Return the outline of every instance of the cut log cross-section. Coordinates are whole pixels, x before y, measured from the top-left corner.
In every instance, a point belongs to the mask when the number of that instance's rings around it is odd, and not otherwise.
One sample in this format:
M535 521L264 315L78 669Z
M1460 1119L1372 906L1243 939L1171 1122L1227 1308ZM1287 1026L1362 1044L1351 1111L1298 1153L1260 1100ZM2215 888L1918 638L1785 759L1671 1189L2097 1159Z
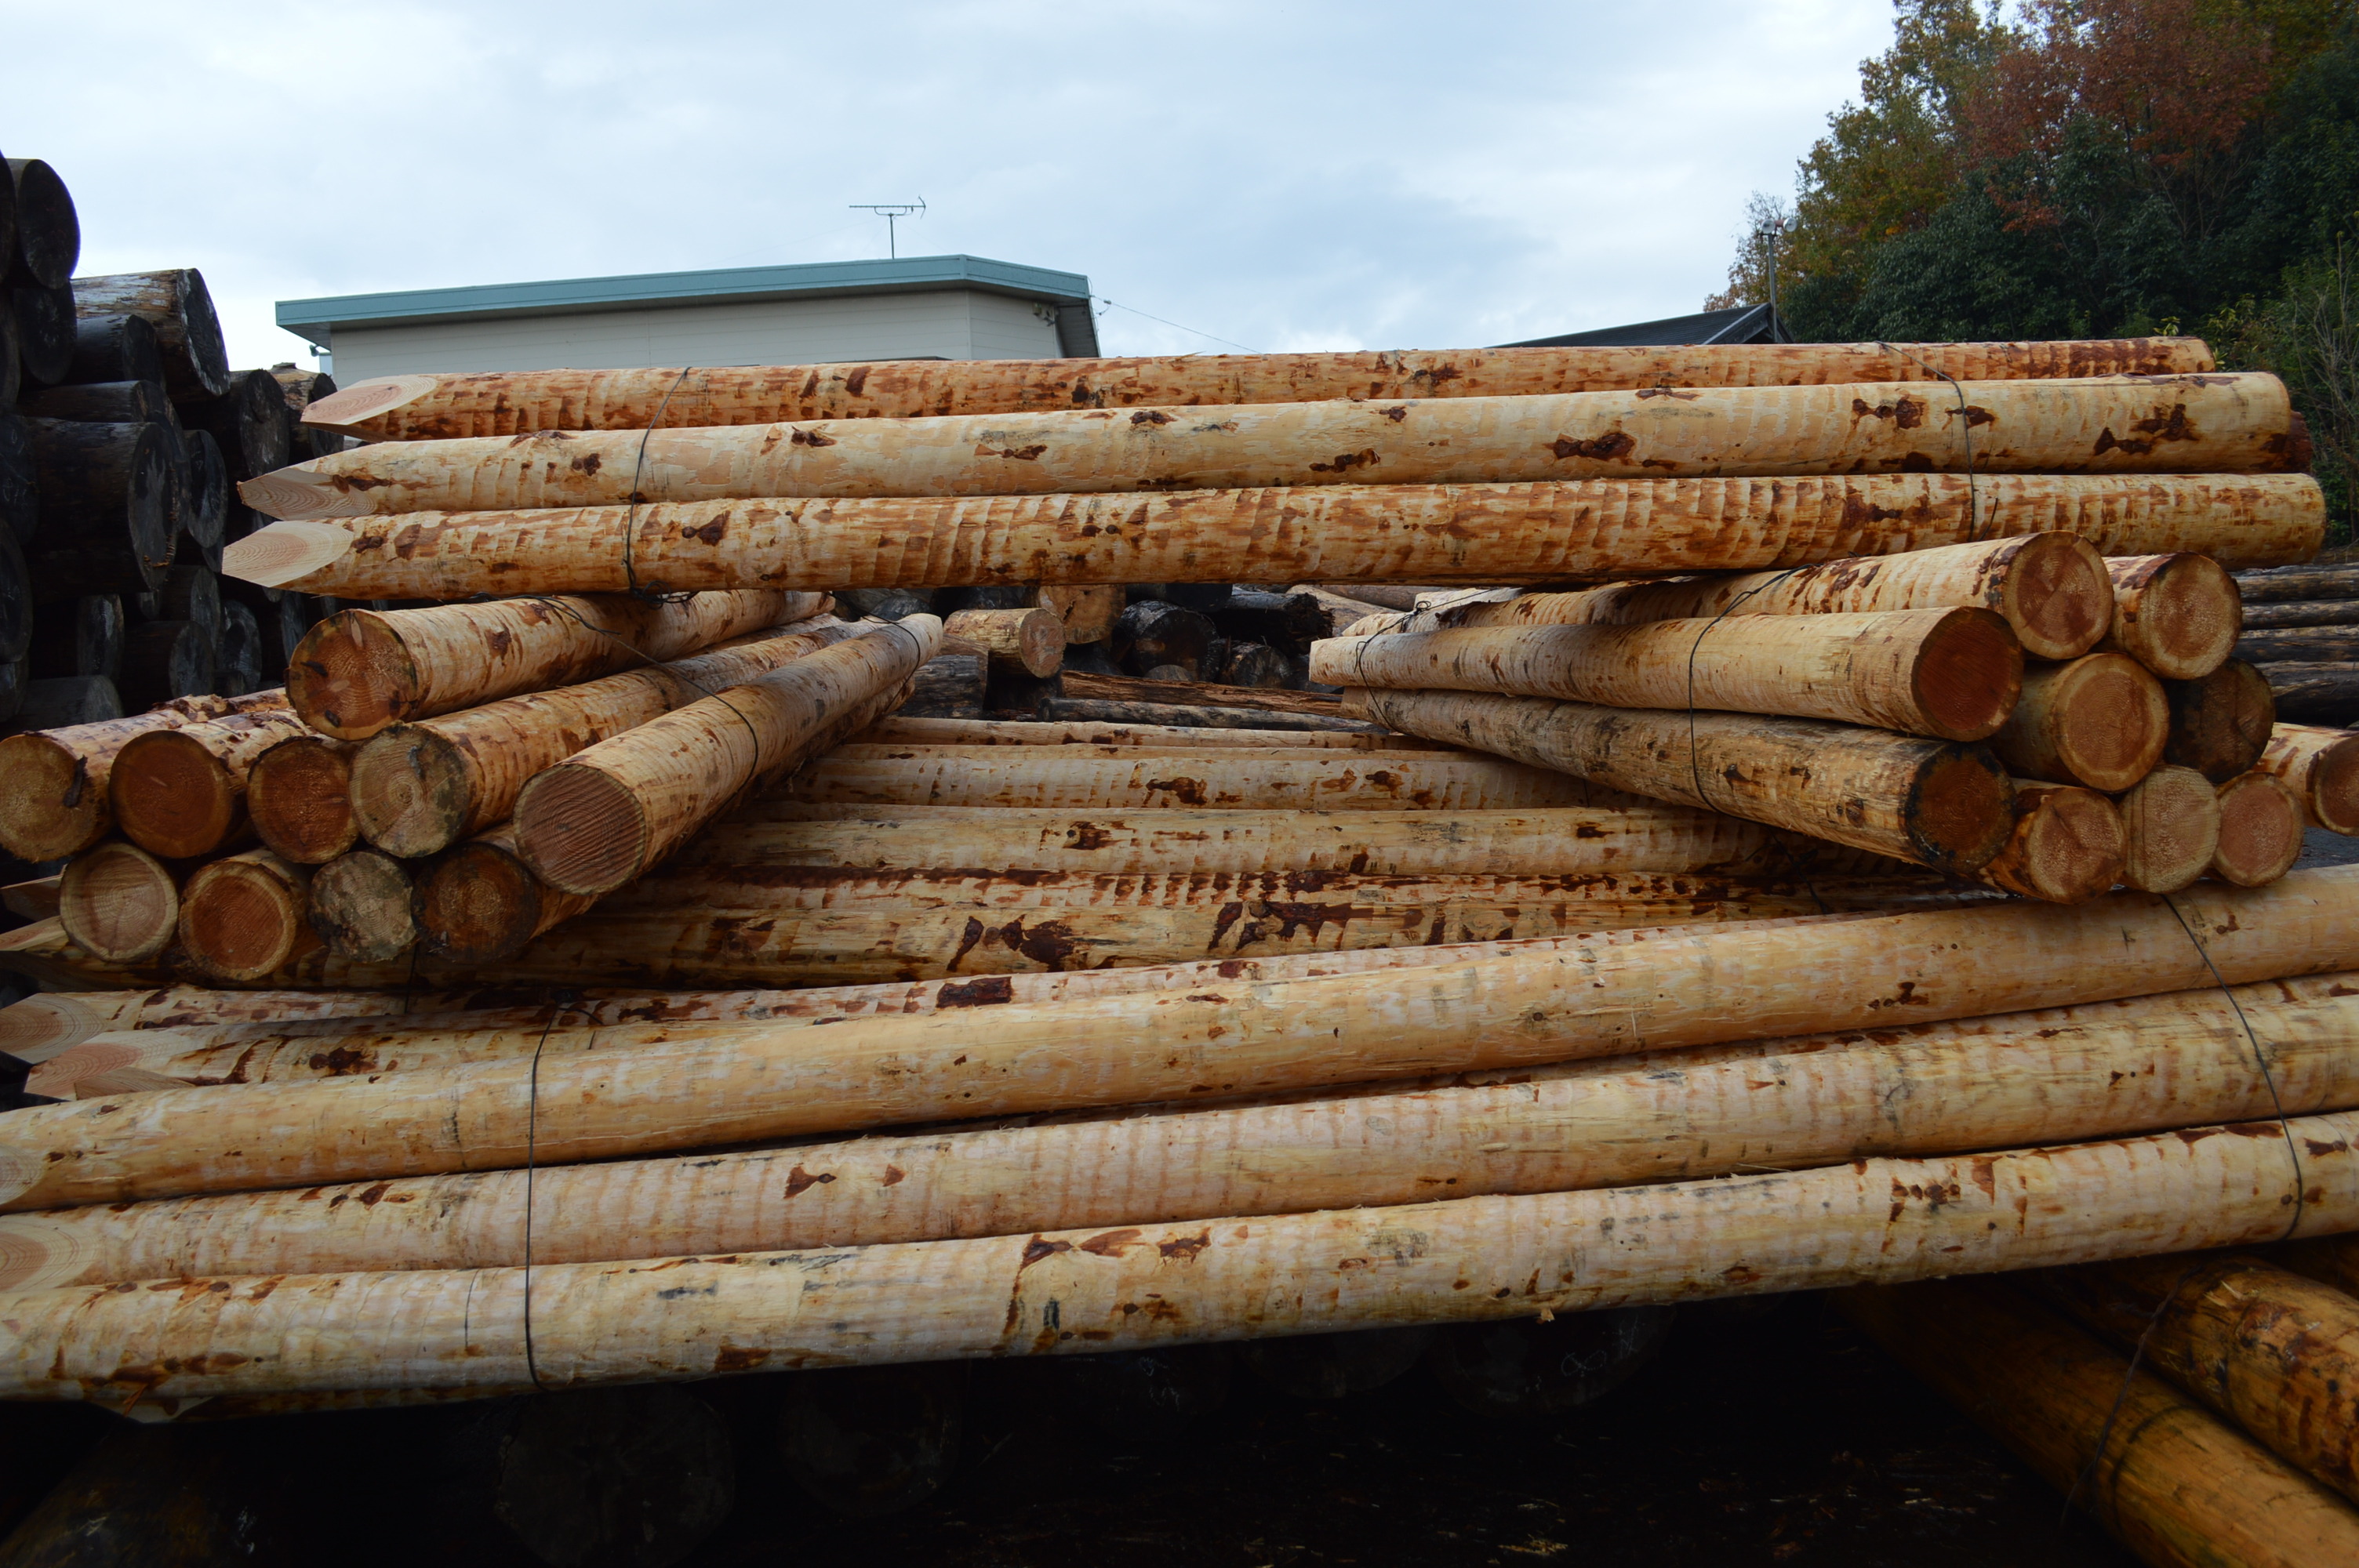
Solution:
M2105 563L2117 602L2111 630L2100 648L2129 654L2162 678L2179 680L2197 679L2214 671L2235 646L2242 628L2241 600L2234 579L2212 557L2184 551L2169 555L2109 557Z
M145 318L155 330L168 386L176 398L217 396L226 390L230 373L221 327L202 276L192 268L73 278L74 310L82 318L130 314Z
M1061 666L1067 638L1064 623L1051 609L1039 607L1027 609L973 609L954 612L943 622L944 635L971 643L982 648L994 665L1039 679L1055 675Z
M597 895L563 892L542 882L516 853L513 830L505 827L458 846L435 860L417 879L414 903L419 939L429 956L458 964L491 964L515 957L538 935L594 904Z
M247 808L254 827L266 846L292 863L322 865L351 849L359 834L352 800L351 778L357 744L307 732L285 737L255 760L247 777Z
M2296 724L2277 724L2256 768L2288 786L2301 806L2306 824L2347 836L2359 835L2359 733Z
M2116 802L2126 838L2121 881L2126 886L2145 892L2171 892L2189 884L2210 869L2218 846L2221 815L2214 786L2192 769L2168 764L2157 768Z
M2023 683L2022 654L2005 621L1988 610L1951 608L1869 613L1661 621L1635 625L1550 625L1489 627L1322 641L1311 653L1311 679L1329 685L1418 690L1449 689L1559 697L1625 708L1718 710L1826 719L1964 742L1988 739L2006 721Z
M2020 701L1991 746L2018 777L2080 785L2106 794L2130 789L2162 759L2169 732L2169 710L2161 684L2135 660L2124 654L2100 653L2065 664L2035 666L2026 672Z
M287 708L283 691L274 689L234 698L195 698L170 704L149 713L0 737L0 846L17 858L35 862L71 856L99 842L114 826L109 801L111 772L122 750L137 736L243 713Z
M2054 903L2078 903L2110 890L2122 879L2126 855L2126 834L2120 813L2104 795L2084 788L2017 780L2015 786L2015 827L2005 848L1974 873L1980 881L2006 891Z
M727 639L815 613L824 606L818 595L745 590L699 594L679 603L569 596L444 605L390 611L344 611L312 627L290 658L288 700L312 729L342 740L366 740L392 723L456 711L522 691L543 689L675 658Z
M2164 760L2196 770L2215 784L2223 784L2257 765L2271 738L2275 723L2276 705L2269 678L2250 663L2232 657L2200 679L2169 682L2165 687L2169 710L2169 735Z
M116 963L138 963L162 951L175 934L179 908L179 878L174 871L137 846L115 840L96 847L74 858L63 874L59 892L59 916L74 942L102 958Z
M150 730L124 744L108 774L107 786L113 816L126 837L161 857L185 859L211 854L233 841L247 827L247 780L255 760L283 741L303 733L302 720L285 706L274 706L182 727Z
M847 737L891 710L919 669L941 648L941 622L929 615L883 624L612 738L536 776L518 796L515 821L517 853L545 883L573 893L604 893L633 881L745 794L769 782L813 752Z
M178 932L181 946L201 969L230 981L251 980L281 968L302 949L320 946L305 917L310 868L291 865L266 849L254 849L212 862L191 876L182 892Z
M2267 773L2256 770L2237 776L2216 788L2220 816L2219 837L2211 869L2215 875L2238 886L2255 887L2277 881L2289 871L2301 853L2304 825L2299 803L2288 787Z
M371 849L357 849L319 866L310 875L306 914L311 928L336 956L363 962L384 962L408 951L419 935L412 909L412 881L405 863Z
M1624 575L1637 560L1658 571L1756 570L2069 529L2114 556L2200 550L2233 566L2306 558L2324 537L2324 494L2308 475L2102 476L1979 473L1750 479L1596 480L1502 486L1362 485L1042 497L761 500L534 511L479 511L271 526L231 545L223 569L257 584L349 598L466 599L523 592L926 585L1418 577L1430 581L1492 583Z
M1491 694L1367 689L1349 692L1346 709L1402 730L1562 771L1610 788L1746 818L1946 871L1969 873L2000 852L2013 830L2011 784L1998 761L1987 750L1831 723L1724 713L1636 710Z

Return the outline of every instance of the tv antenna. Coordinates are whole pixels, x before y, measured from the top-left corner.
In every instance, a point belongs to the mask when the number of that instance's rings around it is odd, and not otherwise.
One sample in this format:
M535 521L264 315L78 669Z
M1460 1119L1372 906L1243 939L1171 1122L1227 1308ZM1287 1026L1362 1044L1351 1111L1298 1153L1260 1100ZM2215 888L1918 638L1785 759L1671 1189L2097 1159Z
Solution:
M864 210L885 218L888 225L888 257L897 257L896 224L899 218L923 215L927 210L926 203L921 199L912 203L861 204L849 204L852 210Z

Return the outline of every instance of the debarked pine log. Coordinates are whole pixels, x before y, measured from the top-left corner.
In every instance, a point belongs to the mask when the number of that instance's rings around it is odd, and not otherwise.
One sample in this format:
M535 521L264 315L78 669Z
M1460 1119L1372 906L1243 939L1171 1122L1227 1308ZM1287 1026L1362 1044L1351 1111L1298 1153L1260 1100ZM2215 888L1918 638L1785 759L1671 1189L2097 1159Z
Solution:
M690 657L561 687L518 695L434 719L392 725L361 745L350 766L348 807L358 833L385 853L405 857L427 856L507 820L527 780L578 752L684 706L771 672L788 662L858 633L858 628L821 617L777 628Z
M2301 806L2305 824L2345 835L2359 835L2359 735L2347 730L2283 723L2274 726L2268 743L2255 768L2287 784Z
M2216 368L2209 347L2193 338L1981 343L1709 346L1680 348L1527 348L994 361L883 361L847 366L748 366L416 374L375 378L321 398L304 410L305 424L376 441L510 436L542 430L635 430L850 417L900 417L1070 409L1538 395L1636 388L1799 384L2202 373Z
M413 881L407 863L374 849L359 848L315 868L310 879L304 915L312 931L339 957L364 963L386 962L408 952L419 938L419 926L413 912Z
M265 846L292 863L320 865L352 849L359 831L352 799L352 773L359 744L305 731L284 739L256 758L247 774L247 808L253 826Z
M1547 1063L1653 1049L2021 1010L2359 968L2359 868L2302 872L2263 890L2193 887L2169 903L2125 894L2071 907L2034 903L1692 933L1420 968L1409 979L1383 968L1299 980L993 1010L984 1029L967 1011L847 1020L819 1030L759 1024L673 1047L277 1087L265 1093L212 1087L136 1096L122 1102L27 1107L0 1119L0 1206L15 1209L524 1164L528 1143L545 1164L902 1123L1241 1094Z
M1278 747L1370 751L1445 749L1419 738L1392 734L1364 725L1348 731L1299 731L1268 728L1257 731L1244 726L1190 727L1079 719L1042 721L984 720L895 715L852 738L855 743L939 745L1022 746L1049 745L1136 746L1179 749Z
M247 827L246 784L255 760L288 738L304 733L303 721L286 706L265 706L218 719L137 734L123 745L107 776L110 808L119 829L136 843L164 858L188 859L214 853L238 838Z
M311 868L290 864L266 849L254 849L214 861L191 875L183 890L177 929L180 946L200 970L229 982L255 979L281 968L306 948L320 943L305 918Z
M1061 667L1066 639L1063 623L1053 610L1037 607L1027 609L971 609L953 612L944 621L944 634L977 645L995 665L1041 679L1055 675Z
M2293 1568L2346 1561L2359 1552L2359 1519L2340 1498L2054 1313L1995 1281L1951 1281L1840 1293L1833 1303L1883 1347L2022 1457L2058 1491L2086 1507L2114 1537L2155 1568Z
M527 436L377 444L277 470L240 485L246 504L281 519L595 505L789 496L976 496L1337 484L1513 483L1560 479L1881 472L2266 472L2299 470L2309 460L2282 384L2263 373L2197 376L1978 383L1945 397L1908 384L1586 393L1510 397L1225 406L1182 413L1075 411L603 432L542 431Z
M929 615L863 627L863 633L607 739L531 778L517 797L514 821L516 852L543 881L570 893L604 893L625 885L664 859L706 823L818 751L835 743L891 711L919 668L941 648L941 622Z
M2242 627L2242 606L2235 581L2217 561L2201 554L2179 552L2162 555L2108 557L2105 565L2114 588L2116 608L2110 631L2098 648L2126 653L2164 679L2192 680L2211 674L2234 651Z
M1347 693L1349 710L1397 729L1565 773L1610 788L1745 818L1952 872L1971 872L2000 852L2013 828L2012 786L2003 767L1988 750L1821 721L1723 713L1616 708L1543 698L1466 693L1365 689Z
M492 963L515 957L543 933L592 906L598 895L563 892L542 882L517 855L512 825L505 824L438 856L418 874L409 900L416 937L429 957L460 965Z
M2104 795L2085 788L2018 780L2015 782L2013 831L1999 853L1974 871L1976 879L2004 891L2054 903L2077 903L2110 891L2124 876L2128 841L2120 812Z
M677 658L723 641L812 615L826 608L822 595L749 589L700 594L677 603L610 597L562 596L379 611L343 611L313 626L289 658L288 700L311 728L339 739L364 741L391 724L454 712L520 692L557 687Z
M2161 684L2139 663L2124 653L2100 653L2064 664L2034 665L2025 673L2020 701L1992 741L1992 748L2017 776L2118 793L2131 788L2162 760L2170 731L2170 710Z
M75 857L63 872L60 885L57 914L69 935L79 945L106 961L136 964L158 955L175 935L179 908L179 872L134 844L118 840L100 844Z
M793 1149L542 1168L532 1176L532 1260L541 1264L941 1239L1413 1202L1427 1196L1555 1192L1829 1164L1846 1159L2055 1143L2277 1112L2251 1044L2257 1037L2284 1110L2299 1115L2359 1102L2359 1008L2337 976L1985 1018L1748 1044L1330 1098L800 1145ZM228 1195L0 1217L0 1291L203 1276L514 1266L525 1261L526 1175L517 1171L396 1180L362 1203L356 1188ZM335 1059L329 1070L367 1074L397 1065L408 1044L396 1035L260 1042L170 1055L169 1030L113 1035L84 1048L155 1073L239 1081L277 1053ZM558 1054L606 1045L560 1029L547 1042ZM532 1031L519 1029L511 1054L537 1049Z
M2168 764L2158 767L2116 801L2125 836L2125 861L2120 879L2124 885L2141 892L2171 893L2209 871L2218 844L2222 815L2213 785L2192 769Z
M2006 622L1987 609L1952 608L1816 615L1775 615L1658 621L1633 625L1511 625L1324 640L1314 645L1310 670L1313 681L1357 688L1477 691L1555 697L1624 708L1704 709L1823 719L1958 741L1986 740L2006 724L2024 681L2023 654Z
M854 581L880 587L1083 581L1288 580L1330 576L1485 581L1621 577L1636 568L1664 572L1773 568L2061 530L2118 556L2198 549L2233 566L2308 558L2324 536L2323 492L2309 476L1900 475L1788 479L1607 480L1493 486L1398 485L976 499L761 500L518 512L443 513L266 527L229 546L223 569L255 584L351 598L462 599L524 592L679 590L750 587L825 589Z
M2104 558L2091 543L2071 533L2034 533L2013 537L1912 550L1903 554L1838 559L1781 571L1620 584L1576 592L1525 592L1505 600L1468 599L1437 611L1439 625L1454 627L1557 624L1610 625L1717 616L1817 615L1970 606L1990 610L2006 621L2029 657L2052 660L2077 657L2104 634L2114 611Z
M2285 1231L2285 1141L2272 1126L1926 1160L1870 1159L1831 1168L1708 1182L865 1248L532 1269L532 1352L524 1347L525 1270L382 1272L206 1281L201 1315L167 1292L86 1286L10 1296L11 1337L0 1350L0 1395L97 1400L375 1387L512 1386L701 1378L721 1371L1051 1353L1443 1321L1471 1321L2017 1268L2246 1242ZM2299 1227L2309 1233L2359 1225L2359 1185L2350 1148L2359 1116L2296 1118L2290 1130L2326 1150L2308 1168L2319 1190Z
M113 765L125 745L138 736L241 714L287 708L284 692L276 688L238 697L197 697L166 703L145 714L0 738L0 847L20 859L36 862L74 855L103 839L114 826L108 786Z
M1365 739L1401 739L1388 736L1377 726L1313 712L1293 712L1265 708L1050 696L1040 698L1033 710L1042 720L1066 720L1070 726L1094 724L1129 728L1183 728L1195 730L1289 730L1307 735L1328 734Z

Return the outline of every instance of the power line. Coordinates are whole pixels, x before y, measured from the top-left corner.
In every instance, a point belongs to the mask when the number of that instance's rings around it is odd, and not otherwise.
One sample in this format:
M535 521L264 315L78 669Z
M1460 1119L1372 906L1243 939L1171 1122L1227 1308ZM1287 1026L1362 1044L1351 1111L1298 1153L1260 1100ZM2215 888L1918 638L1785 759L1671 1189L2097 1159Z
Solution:
M1198 330L1120 303L1102 296L1093 296L1095 299L1107 306L1123 309L1160 324L1248 352L1257 353L1262 351L1218 336Z

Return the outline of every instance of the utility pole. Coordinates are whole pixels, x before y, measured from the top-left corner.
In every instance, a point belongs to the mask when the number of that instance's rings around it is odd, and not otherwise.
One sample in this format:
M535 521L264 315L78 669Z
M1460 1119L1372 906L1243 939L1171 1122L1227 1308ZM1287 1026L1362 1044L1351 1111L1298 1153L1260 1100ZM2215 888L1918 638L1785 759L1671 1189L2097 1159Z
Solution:
M851 210L864 210L885 218L888 225L888 257L897 257L896 223L900 217L923 215L927 209L925 201L921 199L913 203L865 204L850 204Z

